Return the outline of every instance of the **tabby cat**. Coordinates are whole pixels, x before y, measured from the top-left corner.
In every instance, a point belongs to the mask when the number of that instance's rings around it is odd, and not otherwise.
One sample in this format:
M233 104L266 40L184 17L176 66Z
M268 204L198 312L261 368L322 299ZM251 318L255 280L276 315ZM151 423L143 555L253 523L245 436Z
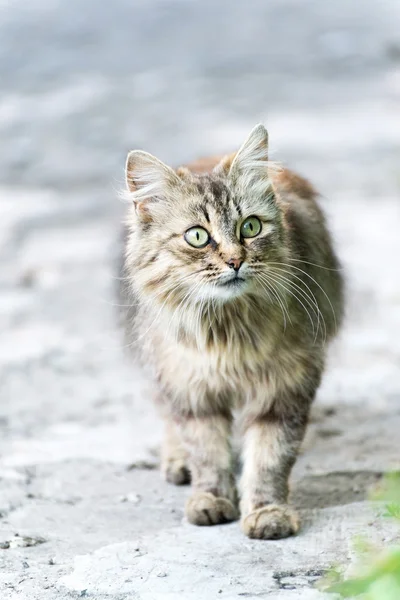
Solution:
M210 159L174 170L144 151L133 151L128 154L126 173L128 192L132 204L128 219L122 292L129 309L126 320L127 331L138 359L154 381L156 400L165 421L165 438L162 450L162 472L167 481L177 484L192 483L192 494L186 504L186 518L195 525L213 525L241 518L242 531L251 538L280 539L298 532L299 520L295 510L288 505L288 479L306 429L310 407L321 380L327 344L335 334L341 321L343 306L342 280L339 266L314 189L303 178L268 162L268 133L262 125L257 125L237 153L218 160ZM234 414L241 432L243 465L240 483L240 502L236 487L231 435Z

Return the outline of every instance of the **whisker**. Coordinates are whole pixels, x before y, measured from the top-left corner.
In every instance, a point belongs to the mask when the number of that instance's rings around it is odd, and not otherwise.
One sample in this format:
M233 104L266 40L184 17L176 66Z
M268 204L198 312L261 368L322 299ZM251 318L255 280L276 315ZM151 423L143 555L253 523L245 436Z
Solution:
M313 329L313 333L315 336L315 325L313 320L308 310L301 300L300 300L292 290L284 285L281 281L281 280L274 276L269 275L269 278L284 289L299 302L304 309L309 319Z
M329 267L301 259L297 259L292 257L291 256L290 261L295 262L299 262L313 266L330 271L337 272L341 272L345 270L342 267L336 268Z
M272 276L279 278L279 280L284 282L295 292L291 292L293 296L303 307L306 311L308 315L313 327L314 339L315 344L318 336L318 332L321 326L321 317L322 319L323 326L324 344L326 340L326 327L324 319L316 301L313 301L307 293L303 290L297 284L285 277L276 273ZM301 296L305 301L311 309L315 315L317 319L317 326L315 331L314 322L312 319L310 314L297 295L297 294L301 294Z
M171 295L177 292L177 291L181 285L197 273L193 272L195 273L188 274L185 278L181 279L179 283L171 289L169 291L166 295L158 311L153 320L150 324L146 331L140 335L134 340L129 344L125 347L131 347L135 345L139 341L148 334L151 329L155 325ZM145 303L151 311L151 307L154 305L153 298L154 300L154 295L150 298L146 297L143 299ZM161 295L160 293L155 295L156 297ZM191 290L192 292L196 290L197 286L195 286L195 290Z
M273 287L272 283L260 275L259 274L258 279L264 289L269 289L270 291L276 299L281 309L284 321L284 331L286 331L287 326L286 315L290 323L292 324L291 321L290 316L287 309L284 304L282 298L279 293L277 289Z
M290 268L297 269L295 270L299 271L312 280L322 292L326 298L330 306L333 316L335 324L335 328L337 331L337 321L335 312L331 301L329 297L325 291L319 283L310 275L305 271L294 265L292 265L285 263L270 263L271 265L276 264L286 266Z
M345 270L341 267L339 268L335 268L327 267L323 265L315 263L301 259L298 259L291 257L287 259L291 261L292 262L298 262L309 265L326 270L336 272L341 272ZM260 266L265 268L268 264L272 264L273 263L263 262L255 262L250 266ZM287 264L282 262L278 264Z
M275 275L281 277L287 283L291 286L298 290L299 292L313 310L317 317L317 329L315 339L316 340L320 326L320 322L322 322L324 329L324 343L326 342L327 334L327 329L324 317L320 309L316 298L314 294L308 285L298 276L285 269L281 269L276 267L272 267L271 271L275 272ZM286 277L277 273L277 272L282 273L281 272L290 274L290 276L295 278L301 282L308 290L311 296L311 297L297 284Z
M174 321L175 315L178 311L178 318L179 316L179 312L180 308L189 303L191 298L192 298L201 286L201 282L197 282L192 289L189 290L184 296L175 309L170 319L168 327L165 336L167 335ZM178 324L175 330L179 331L180 325L182 319L181 316L178 320Z

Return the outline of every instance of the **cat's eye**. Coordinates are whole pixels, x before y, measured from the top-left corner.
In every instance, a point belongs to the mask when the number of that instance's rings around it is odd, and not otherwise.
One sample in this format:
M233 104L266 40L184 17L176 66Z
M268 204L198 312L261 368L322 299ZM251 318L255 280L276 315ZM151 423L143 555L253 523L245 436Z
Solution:
M200 227L192 227L185 232L184 237L185 241L190 245L197 248L202 248L206 246L209 242L210 238L208 232L204 228Z
M241 223L240 231L241 237L246 238L251 238L257 236L261 231L261 222L258 218L254 216L250 216Z

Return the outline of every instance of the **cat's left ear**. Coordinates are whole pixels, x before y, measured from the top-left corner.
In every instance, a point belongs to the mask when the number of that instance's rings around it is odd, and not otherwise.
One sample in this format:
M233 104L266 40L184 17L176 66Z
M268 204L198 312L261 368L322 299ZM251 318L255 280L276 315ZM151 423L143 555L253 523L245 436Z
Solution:
M242 175L251 174L260 177L268 178L268 133L266 129L261 123L253 128L246 140L237 153L230 166L229 175L233 177L238 177Z
M146 220L152 220L152 213L156 213L160 204L169 203L173 197L173 193L177 186L181 186L181 180L171 167L169 167L152 155L144 151L136 150L129 153L127 158L126 167L126 183L139 216Z
M252 198L252 203L256 199L271 201L274 197L274 191L269 172L270 163L268 161L268 133L265 127L261 123L252 130L244 143L234 157L228 157L219 164L224 170L226 175L236 190L238 190L240 196L244 197Z

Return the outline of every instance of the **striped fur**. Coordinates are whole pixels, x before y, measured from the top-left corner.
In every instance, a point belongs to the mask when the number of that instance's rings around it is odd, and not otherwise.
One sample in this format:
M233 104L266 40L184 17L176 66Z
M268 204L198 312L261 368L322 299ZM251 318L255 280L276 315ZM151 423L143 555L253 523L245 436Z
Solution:
M195 524L213 524L234 519L239 513L230 439L233 414L238 414L243 436L243 470L240 489L240 511L243 531L252 538L278 538L297 532L298 517L287 505L288 479L307 425L308 413L322 375L327 343L335 334L341 322L343 307L342 281L339 265L313 188L302 177L268 163L268 132L259 124L236 154L218 159L208 159L175 171L148 154L137 150L129 154L127 164L127 184L132 206L128 216L122 292L129 309L125 323L133 352L154 381L159 407L166 421L167 432L161 461L164 477L175 483L187 482L190 472L194 492L185 509L188 519ZM186 229L199 225L210 233L210 243L204 248L190 247L183 237ZM263 225L259 236L242 239L239 228L245 218L256 215ZM233 276L229 261L243 261L237 275L244 280L232 283Z

